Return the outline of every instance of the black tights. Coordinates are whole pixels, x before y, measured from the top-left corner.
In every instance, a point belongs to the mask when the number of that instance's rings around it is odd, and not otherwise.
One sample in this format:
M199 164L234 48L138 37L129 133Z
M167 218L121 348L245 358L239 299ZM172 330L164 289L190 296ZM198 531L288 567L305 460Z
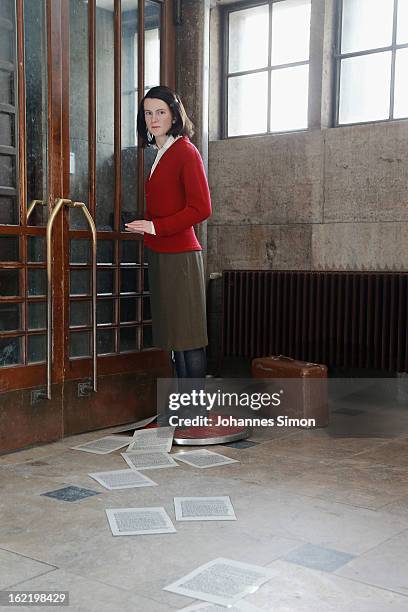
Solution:
M179 378L205 378L206 374L206 356L205 347L182 351L174 351L174 362L178 379Z

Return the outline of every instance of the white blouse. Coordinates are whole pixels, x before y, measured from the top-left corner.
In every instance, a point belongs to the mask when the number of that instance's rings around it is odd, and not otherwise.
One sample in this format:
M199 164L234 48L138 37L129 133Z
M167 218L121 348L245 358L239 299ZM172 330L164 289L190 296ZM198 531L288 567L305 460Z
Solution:
M170 135L165 143L163 147L159 148L151 169L150 174L150 178L164 153L182 136L180 134L176 137ZM152 235L156 235L155 227L152 221L151 223L152 231ZM158 149L157 145L154 146Z
M151 169L150 174L150 178L164 153L180 138L181 138L181 134L176 137L170 135L164 145L160 148L159 148ZM155 145L156 147L157 149L157 145Z

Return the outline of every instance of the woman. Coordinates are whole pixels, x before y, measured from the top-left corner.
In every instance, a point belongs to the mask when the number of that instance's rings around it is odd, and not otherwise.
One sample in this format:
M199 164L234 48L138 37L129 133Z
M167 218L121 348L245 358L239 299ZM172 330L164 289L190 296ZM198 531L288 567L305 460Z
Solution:
M178 378L204 378L206 373L205 347L208 343L206 327L205 286L201 247L196 237L193 226L209 217L211 213L210 195L202 160L198 151L189 139L193 132L193 126L178 95L167 87L159 86L150 89L140 103L137 120L138 132L145 146L156 146L158 152L145 185L146 203L145 220L136 220L126 225L126 230L143 234L149 268L149 276L154 346L173 352L176 370Z

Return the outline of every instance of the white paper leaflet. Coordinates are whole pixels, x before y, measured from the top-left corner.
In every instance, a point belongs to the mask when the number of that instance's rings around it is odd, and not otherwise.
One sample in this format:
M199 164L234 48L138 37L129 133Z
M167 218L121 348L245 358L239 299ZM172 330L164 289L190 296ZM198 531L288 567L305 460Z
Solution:
M83 451L96 454L107 454L120 449L129 444L129 442L133 438L128 436L113 435L111 436L106 436L99 439L88 442L71 448L71 449Z
M159 427L157 428L152 428L135 431L127 450L128 452L135 451L141 451L141 450L170 452L174 435L175 427Z
M229 496L219 496L217 497L174 497L174 503L176 520L181 521L195 521L236 520L235 513Z
M108 471L104 472L94 473L87 474L92 478L98 482L107 489L111 490L151 486L158 486L155 482L146 476L132 469L124 469L122 470Z
M116 433L123 432L131 430L140 429L145 427L156 420L158 415L154 415L145 419L132 423L126 425L120 426L111 430L111 433ZM133 435L132 438L133 440Z
M160 507L148 507L144 508L105 509L113 536L134 535L140 535L166 533L172 533L176 531L174 526L164 508Z
M177 463L174 460L167 452L151 452L140 451L136 452L132 452L120 453L130 468L136 470L144 470L174 467L178 467Z
M231 606L244 597L254 592L264 583L273 577L274 573L271 569L239 562L224 558L218 558L198 568L189 574L163 589L192 598L203 600L224 606Z
M194 467L201 468L201 469L220 466L221 465L233 463L240 463L237 460L230 458L218 453L204 449L198 450L184 452L173 455L176 460L181 461Z

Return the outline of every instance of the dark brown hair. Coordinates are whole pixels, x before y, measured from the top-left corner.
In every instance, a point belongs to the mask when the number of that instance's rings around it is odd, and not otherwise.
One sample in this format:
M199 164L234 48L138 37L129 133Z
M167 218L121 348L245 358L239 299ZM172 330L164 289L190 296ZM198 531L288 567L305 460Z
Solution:
M150 89L141 101L139 106L137 118L137 130L144 147L155 144L155 138L149 141L147 137L147 128L145 120L144 100L147 98L159 99L165 102L170 108L174 121L170 129L166 134L175 136L182 135L186 135L190 137L194 134L194 127L186 112L184 107L178 94L166 86L157 86Z

